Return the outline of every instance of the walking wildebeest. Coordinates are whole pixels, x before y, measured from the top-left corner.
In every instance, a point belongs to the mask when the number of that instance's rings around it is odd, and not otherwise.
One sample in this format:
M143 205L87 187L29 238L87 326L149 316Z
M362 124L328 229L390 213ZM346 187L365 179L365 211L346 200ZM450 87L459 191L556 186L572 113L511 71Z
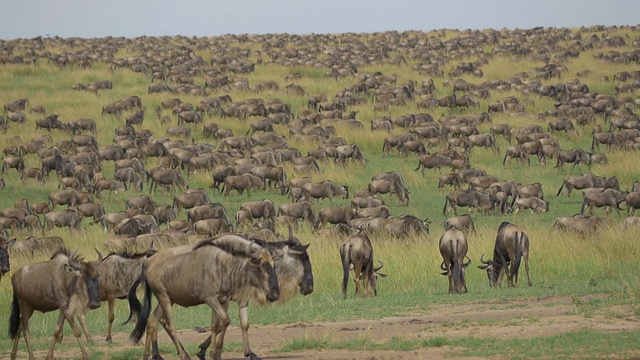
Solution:
M314 285L313 281L312 266L307 251L308 245L301 245L298 239L293 236L292 228L290 228L289 239L285 241L273 242L257 242L262 246L268 249L274 259L274 262L280 288L280 298L276 303L284 303L292 297L299 291L303 295L307 295L313 292ZM248 341L248 329L249 325L248 312L240 308L240 321L243 334L244 351L244 355L250 357L253 353L250 349ZM204 360L206 350L211 343L210 337L200 345L199 358Z
M322 229L327 222L331 224L346 224L348 225L352 218L356 218L356 214L355 209L347 205L336 207L323 208L319 211L315 226L316 229Z
M565 163L574 163L572 170L577 165L581 163L585 164L589 166L590 164L591 158L590 154L580 149L573 149L569 150L564 150L559 152L557 156L557 163L555 167L561 169Z
M34 256L35 252L45 252L52 253L64 247L63 239L57 236L44 237L40 238L30 236L26 239L13 239L7 242L7 245L12 254L18 254Z
M383 263L379 261L380 265L374 268L374 251L370 240L365 231L361 231L356 235L352 236L343 242L340 249L340 254L343 272L343 280L342 285L343 297L347 299L347 290L350 270L353 269L354 275L353 279L356 289L356 294L362 297L369 296L377 296L377 287L376 285L378 277L386 277L386 275L378 272L383 267ZM360 281L364 281L364 292L363 292Z
M189 187L185 182L181 174L177 170L173 169L166 170L162 168L153 173L151 176L150 194L154 190L154 194L158 186L170 186L171 191L175 191L176 186L181 190L188 189Z
M451 209L453 209L455 215L457 215L457 207L459 206L463 207L465 206L477 208L482 211L492 210L494 207L494 203L490 196L473 189L469 189L456 193L446 195L443 211L444 216Z
M56 205L60 204L64 205L65 203L69 207L74 207L80 204L79 194L76 190L70 189L72 190L63 190L55 191L49 194L48 198L49 198L50 209L55 211Z
M223 186L221 190L224 193L225 199L231 190L237 190L240 195L246 190L247 192L247 196L250 196L250 192L252 188L260 189L264 189L265 185L264 181L260 178L254 175L247 173L240 175L230 175L225 178Z
M430 169L437 168L439 169L444 166L451 166L453 159L447 155L437 154L431 154L421 155L418 159L419 163L415 171L421 169L422 175L424 175L424 169Z
M278 216L289 216L295 219L301 219L306 222L310 225L315 225L316 221L316 214L310 202L306 201L302 201L295 203L289 203L280 205L278 209Z
M532 287L529 271L529 236L523 229L516 225L505 221L499 226L494 249L493 259L485 261L482 255L480 260L484 265L477 266L480 269L486 269L490 287L499 286L504 273L508 270L508 278L509 286L513 287L517 286L519 268L521 263L521 259L524 258L525 264L525 270L527 275L528 285Z
M163 324L182 359L188 359L187 355L176 335L171 309L172 303L187 307L206 304L212 308L211 334L214 345L210 357L220 359L225 333L230 321L227 310L229 300L237 302L241 312L246 310L251 299L260 303L277 301L281 295L273 259L268 250L258 244L234 235L228 235L215 240L203 241L194 247L188 246L164 250L157 253L147 260L143 276L144 280L145 294L139 319L130 337L137 344L146 330L144 358L149 359L151 345L157 341L158 321L164 319ZM153 314L150 313L152 292L156 297L159 303ZM154 358L157 358L157 350L154 345ZM245 356L257 357L252 352ZM248 323L241 326L248 327ZM201 290L193 292L196 288ZM136 291L134 286L131 291Z
M272 201L268 199L263 200L251 201L243 203L240 208L240 210L246 210L250 212L252 218L255 219L263 218L265 220L274 220L276 215L275 207Z
M392 195L396 195L398 199L403 205L408 206L410 199L408 190L404 187L400 181L396 180L388 180L373 180L368 183L368 190L371 196L375 196L377 194L384 194L389 193L389 197L391 201Z
M466 293L467 289L464 271L471 263L471 259L467 257L468 248L468 244L462 231L451 225L441 237L439 241L439 249L443 259L440 268L444 271L440 274L447 276L449 281L449 294L456 293ZM469 260L466 263L465 258Z
M572 176L564 180L556 195L559 196L565 187L569 198L573 189L580 190L585 189L591 187L596 187L609 188L619 190L619 184L618 180L616 176L606 178L589 173L587 173L577 176Z
M86 308L95 309L100 308L98 275L94 264L85 262L81 257L63 248L55 253L49 261L28 264L17 270L12 276L13 299L9 324L9 336L14 340L11 358L15 360L21 331L24 336L30 360L34 358L31 348L29 326L29 320L34 311L47 312L59 309L60 311L53 336L47 355L47 359L53 359L54 348L63 328L64 320L68 322L79 345L83 360L90 360L81 338L81 334L74 320L77 316L83 324ZM88 341L90 341L87 329L83 328Z
M349 191L347 186L339 185L328 180L326 180L319 183L310 183L304 184L302 188L305 199L309 201L312 199L320 199L327 198L332 199L335 197L340 196L344 199L349 199Z
M545 212L549 211L549 202L541 199L537 197L531 196L533 197L520 198L516 198L512 206L512 210L516 213L521 210L524 211L530 208L532 215L534 212L538 213Z
M607 216L614 206L620 216L620 204L624 201L628 193L613 189L601 189L603 190L585 191L583 193L583 203L581 207L581 214L583 214L588 207L590 215L593 215L593 207L605 207L605 213Z

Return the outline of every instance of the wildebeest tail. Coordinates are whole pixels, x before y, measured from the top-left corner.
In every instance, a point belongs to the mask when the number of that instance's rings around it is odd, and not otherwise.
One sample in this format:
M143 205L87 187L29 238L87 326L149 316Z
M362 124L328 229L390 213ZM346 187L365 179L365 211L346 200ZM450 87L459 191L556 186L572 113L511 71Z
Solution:
M559 196L562 191L562 189L563 189L565 185L565 181L564 180L556 195L557 196Z
M585 213L584 212L587 206L587 202L586 197L584 200L583 198L583 202L582 204L580 213L581 215Z
M137 297L136 292L138 287L143 280L143 274L141 277L136 280L131 287L128 293L127 297L129 304L129 309L130 311L128 317L123 325L128 323L135 317L139 317L142 310L142 306Z
M448 206L449 200L448 196L445 197L445 202L443 210L443 215L447 216L446 215L446 211L448 210Z
M19 336L19 332L21 316L20 312L19 303L17 295L14 290L10 316L9 323L9 337L14 340L16 336Z
M351 256L351 246L347 247L343 246L340 253L343 269L343 279L342 288L344 297L346 298L348 284L349 276L349 263Z
M503 159L503 164L504 166L509 155L508 150L505 154L505 157Z
M516 254L515 263L513 267L512 268L512 276L515 276L515 281L517 281L517 276L519 271L519 267L521 263L522 255L522 243L524 240L524 236L522 232L515 232Z
M144 284L145 290L144 299L138 320L130 336L130 338L133 342L137 344L141 339L145 332L148 320L151 310L151 290L146 280Z

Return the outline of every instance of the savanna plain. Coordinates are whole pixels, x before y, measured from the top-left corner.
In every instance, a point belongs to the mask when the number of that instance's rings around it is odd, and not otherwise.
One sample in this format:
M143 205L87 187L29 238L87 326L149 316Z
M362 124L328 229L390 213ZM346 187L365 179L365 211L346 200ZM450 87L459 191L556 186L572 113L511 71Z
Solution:
M130 96L139 96L145 113L135 133L153 135L145 141L171 143L174 148L208 144L218 151L223 140L203 131L205 125L214 123L238 136L249 136L250 124L266 118L266 114L230 116L234 103L260 98L264 104L286 103L290 110L288 122L273 121L273 131L283 136L288 147L298 149L303 156L323 145L326 137L302 135L301 123L316 120L317 107L309 106L310 96L325 95L322 104L338 103L342 117L355 116L355 120L328 118L309 125L323 127L322 133L358 146L367 162L318 160L320 172L296 173L290 161L280 163L289 178L310 176L314 182L329 180L348 187L351 196L311 201L317 214L322 208L350 205L355 191L366 188L373 175L394 170L402 176L410 198L408 204L389 194L378 195L394 216L413 215L429 227L428 233L391 234L383 231L369 233L377 261L381 259L386 277L377 280L377 296L356 297L351 280L344 300L339 245L356 231L326 224L317 229L311 224L299 221L293 232L306 245L313 266L314 292L306 296L298 295L284 304L250 307L250 338L253 352L265 358L362 359L479 358L640 358L640 228L626 223L628 203L610 212L597 207L593 214L602 219L597 226L575 230L554 228L554 219L581 213L582 192L556 195L564 180L587 172L618 179L620 190L629 191L639 178L637 135L592 149L593 131L637 130L635 83L639 83L640 31L637 27L595 27L576 29L552 28L509 30L406 32L316 35L229 35L220 37L44 38L0 41L0 102L7 104L26 97L25 123L9 121L12 111L6 111L0 143L4 149L40 139L48 149L74 137L69 130L36 128L36 121L57 113L62 124L82 118L95 120L97 130L94 135L100 148L114 145L114 131L139 109L125 109L119 114L103 113L104 106ZM382 150L385 139L429 124L415 122L429 114L438 130L449 129L453 119L483 118L474 124L480 134L489 134L491 126L507 123L511 129L537 124L565 150L577 149L606 155L607 162L558 166L556 158L504 161L507 148L517 142L495 134L496 147L452 147L460 154L467 154L469 167L483 169L501 181L512 180L520 184L541 183L548 212L501 212L497 209L470 209L477 230L466 235L471 263L466 269L467 294L449 294L447 276L441 276L439 242L445 219L454 212L443 213L446 195L459 190L446 186L439 190L439 177L452 172L448 166L416 171L421 153ZM486 272L476 267L492 255L498 227L504 220L521 226L530 236L530 288L521 265L518 286L489 287ZM107 303L86 315L93 342L86 345L91 359L141 359L144 348L129 342L130 324L121 325L129 311L126 300L117 300L113 343L106 343ZM6 229L9 238L60 236L68 248L93 261L97 258L94 248L108 254L113 232L85 217L78 232L65 228ZM256 189L241 195L234 191L225 196L212 187L212 169L185 170L178 167L190 189L204 188L212 202L221 203L232 217L245 201L269 199L277 206L291 202L290 194L274 188ZM59 184L55 169L42 184L9 167L2 175L5 186L0 191L0 209L13 208L16 201L45 202ZM174 307L175 325L188 353L194 356L206 335L195 331L209 326L211 309L203 305L191 308ZM108 214L124 210L127 198L149 194L157 206L170 205L181 190L150 192L147 182L141 192L134 188L92 195ZM209 108L202 106L202 122L185 124L188 136L167 135L167 128L178 126L178 110L162 109L161 102L175 98L197 107L203 100L229 95L233 103L219 102ZM16 253L9 249L12 270L0 279L0 318L8 322L12 299L11 274L25 264L49 259L51 252ZM45 358L58 314L35 312L30 321L31 339L36 358ZM225 341L223 358L243 358L237 307L230 305L231 325ZM79 348L67 324L63 341L56 346L56 359L80 358ZM446 151L454 136L414 137L430 154ZM174 346L160 330L160 353L166 359L176 357ZM576 129L565 132L549 129L549 122L568 118ZM14 341L0 332L0 357L8 359ZM42 168L38 152L22 155L26 168ZM102 160L102 176L113 179L114 161ZM388 119L392 130L371 130L373 120ZM470 102L447 106L446 101L452 93ZM111 81L112 88L100 89L86 84L102 80ZM28 358L23 338L18 346L18 359ZM159 158L146 157L145 169L159 165ZM276 232L287 237L287 225L277 224ZM47 114L29 112L36 105L43 105ZM177 220L187 220L187 210L181 210ZM239 224L235 231L243 232L249 224ZM595 105L602 99L608 106Z

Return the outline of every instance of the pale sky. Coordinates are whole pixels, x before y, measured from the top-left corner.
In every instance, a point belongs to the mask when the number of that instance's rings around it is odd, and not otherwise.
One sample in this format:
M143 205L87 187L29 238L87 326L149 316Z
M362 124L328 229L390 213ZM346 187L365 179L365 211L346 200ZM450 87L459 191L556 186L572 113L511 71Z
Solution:
M212 36L226 34L248 34L285 33L296 34L359 32L371 32L393 30L473 29L530 28L538 26L552 27L575 27L595 25L637 25L640 21L640 0L443 0L439 1L399 0L317 0L313 1L301 0L114 0L3 0L2 5L2 19L0 23L0 39L30 38L38 36L83 37L123 36L127 37L172 35L201 36Z

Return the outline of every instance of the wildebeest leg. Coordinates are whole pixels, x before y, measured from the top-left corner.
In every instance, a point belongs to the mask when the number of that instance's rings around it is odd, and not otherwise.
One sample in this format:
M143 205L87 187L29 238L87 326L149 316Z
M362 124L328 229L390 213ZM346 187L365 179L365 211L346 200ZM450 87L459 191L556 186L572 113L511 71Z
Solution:
M159 306L164 314L164 318L166 323L165 329L167 333L173 342L179 355L180 355L181 360L191 359L188 355L184 350L180 342L178 341L174 326L173 320L171 312L171 301L167 293L157 293L156 296Z
M86 323L86 318L84 314L82 314L77 317L80 324L83 332L88 343L92 343L93 341L89 334L88 329Z
M244 351L244 355L252 360L261 360L256 354L251 351L249 344L249 339L248 332L249 326L248 307L248 303L246 305L239 307L239 311L241 327L243 340Z
M210 334L205 341L199 345L199 349L200 349L197 355L200 360L206 360L206 351L209 347L211 344L212 338Z
M113 297L109 297L107 298L108 308L108 331L107 335L106 340L108 343L112 343L112 327L115 316L114 317L114 312L115 298Z
M19 343L20 337L20 331L23 334L25 341L30 360L35 360L31 349L29 329L29 320L33 312L30 306L23 302L20 302L21 329L19 329L15 338L11 355L11 359L15 359L17 354L17 348Z
M230 321L227 311L228 307L228 302L220 303L216 297L211 297L206 300L206 303L212 308L211 331L211 336L213 345L210 355L211 359L217 360L221 360L221 356L224 340L225 333Z
M362 264L358 261L354 261L354 278L356 290L356 294L361 297L363 297L363 293L361 287L361 281L360 281L362 273ZM365 283L366 285L366 281L365 279Z
M152 359L162 359L159 354L157 343L158 319L163 316L162 308L158 305L152 314L149 316L146 329L146 334L145 347L143 357L144 360L148 360L151 353L150 348L153 344L153 350Z

